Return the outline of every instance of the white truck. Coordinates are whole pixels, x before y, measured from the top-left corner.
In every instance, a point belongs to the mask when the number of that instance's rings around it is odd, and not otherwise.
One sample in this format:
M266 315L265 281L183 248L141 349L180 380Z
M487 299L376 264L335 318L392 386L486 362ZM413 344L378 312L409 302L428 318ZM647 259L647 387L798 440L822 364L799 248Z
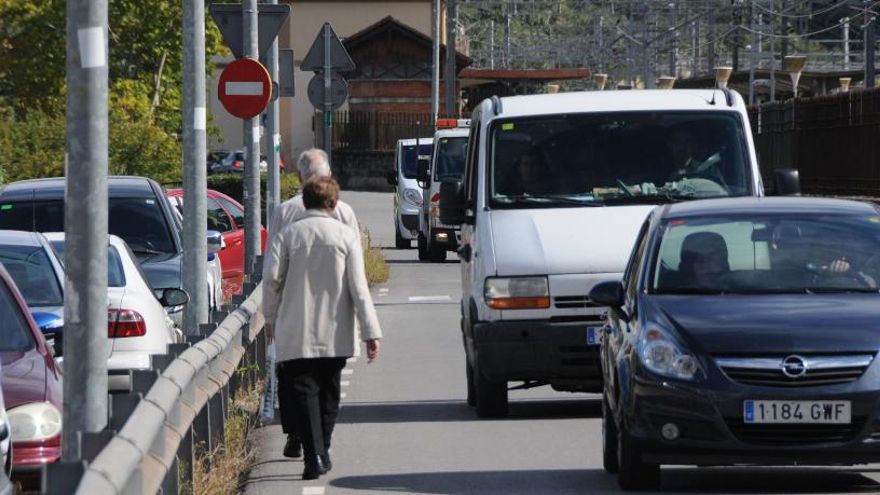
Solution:
M473 111L464 180L441 184L439 216L443 224L461 224L461 326L466 359L468 401L481 417L503 416L508 410L508 382L523 382L514 389L548 385L559 391L599 392L603 389L598 352L606 309L591 301L587 294L596 282L622 276L635 239L649 211L658 204L719 196L761 196L764 192L744 102L737 93L726 90L649 90L569 93L486 99ZM796 170L778 171L779 184L797 186Z
M394 197L395 247L399 249L411 249L411 241L417 238L419 230L419 216L421 212L423 200L422 191L417 182L417 175L418 159L423 158L430 158L433 147L433 138L399 139L395 148L394 169L388 173L387 182L395 188Z
M470 119L438 119L436 132L434 138L434 148L430 160L421 160L417 176L420 185L423 189L423 202L419 219L418 251L419 260L439 263L445 261L449 251L455 252L458 248L460 237L460 226L445 224L439 220L439 194L441 183L451 181L461 181L464 167L469 131Z

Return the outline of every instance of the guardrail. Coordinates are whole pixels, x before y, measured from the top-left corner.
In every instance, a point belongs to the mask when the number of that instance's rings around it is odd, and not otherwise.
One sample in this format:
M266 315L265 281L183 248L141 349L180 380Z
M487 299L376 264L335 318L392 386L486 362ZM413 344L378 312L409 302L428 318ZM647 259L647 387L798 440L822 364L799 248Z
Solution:
M135 370L131 372L131 392L126 394L110 394L109 428L98 434L83 435L80 446L82 462L47 465L43 472L42 490L49 495L72 492L85 495L179 493L181 482L191 485L198 446L209 453L222 440L228 402L239 388L253 384L265 371L265 339L262 309L262 286L246 283L244 292L249 297L238 296L224 310L212 313L212 323L200 326L200 335L186 337L188 343L169 345L169 355L153 356L153 370Z

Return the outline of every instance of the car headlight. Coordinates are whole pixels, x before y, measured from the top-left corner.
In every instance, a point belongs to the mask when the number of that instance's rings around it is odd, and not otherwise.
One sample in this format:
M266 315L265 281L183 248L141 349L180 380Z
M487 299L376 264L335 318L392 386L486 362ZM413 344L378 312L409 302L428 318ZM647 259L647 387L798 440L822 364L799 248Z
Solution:
M12 439L16 442L25 441L40 441L49 439L60 434L62 430L62 417L60 411L50 403L44 402L33 402L8 410L8 417L11 428Z
M421 206L423 201L421 192L415 189L407 188L404 192L403 196L406 201L416 206Z
M487 304L490 308L502 310L509 309L539 309L550 308L549 285L546 276L535 277L489 278L485 281L484 296Z
M701 373L701 368L695 356L686 350L666 333L656 328L650 328L639 341L639 356L643 365L650 371L663 376L686 380L695 380Z

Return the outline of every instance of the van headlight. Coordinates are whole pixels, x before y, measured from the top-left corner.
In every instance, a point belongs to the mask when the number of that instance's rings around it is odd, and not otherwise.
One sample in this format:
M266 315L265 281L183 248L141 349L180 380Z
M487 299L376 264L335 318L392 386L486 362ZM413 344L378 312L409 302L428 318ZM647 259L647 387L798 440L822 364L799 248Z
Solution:
M487 278L484 289L484 296L487 304L490 308L499 310L518 309L544 309L550 307L549 286L547 276L533 277Z
M420 191L410 188L404 190L403 196L406 201L416 206L421 206L423 201L422 195Z
M62 417L60 411L54 406L47 402L33 402L8 410L8 417L11 429L12 440L16 442L25 441L43 441L59 435L62 430Z
M701 375L702 371L696 357L662 330L655 328L650 328L640 340L638 346L638 351L641 362L649 371L662 376L686 380L695 380Z

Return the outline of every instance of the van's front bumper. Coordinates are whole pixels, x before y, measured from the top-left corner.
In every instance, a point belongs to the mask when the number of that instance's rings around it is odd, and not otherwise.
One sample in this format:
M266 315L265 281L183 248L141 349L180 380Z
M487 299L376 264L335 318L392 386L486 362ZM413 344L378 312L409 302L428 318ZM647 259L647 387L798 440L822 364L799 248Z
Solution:
M602 389L598 339L601 324L587 321L566 322L556 322L544 320L507 320L490 322L478 322L474 325L472 338L480 373L490 380L505 381L533 381L549 383L555 390L597 392Z

